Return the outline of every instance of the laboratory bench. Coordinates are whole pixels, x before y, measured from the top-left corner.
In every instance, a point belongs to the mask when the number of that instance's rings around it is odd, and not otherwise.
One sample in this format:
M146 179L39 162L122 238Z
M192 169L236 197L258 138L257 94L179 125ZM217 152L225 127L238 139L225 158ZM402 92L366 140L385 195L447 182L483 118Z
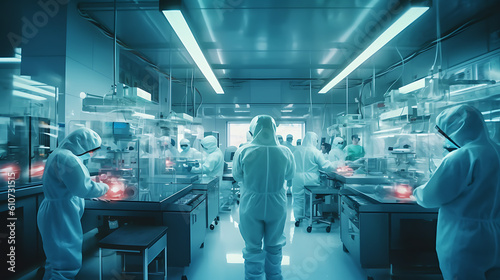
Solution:
M358 174L354 172L340 172L333 171L329 172L323 172L327 177L330 180L338 182L342 184L382 184L389 183L390 181L389 177L385 175Z
M181 267L188 266L193 256L199 252L199 248L203 246L206 232L206 192L194 190L192 184L164 183L150 183L148 188L143 190L139 189L138 194L132 198L128 198L121 200L112 200L108 202L97 200L86 200L85 212L82 221L84 232L97 227L104 236L114 229L125 224L134 225L162 225L168 227L168 238L167 242L168 266Z
M362 174L358 174L351 172L342 172L332 171L326 172L320 171L321 185L327 187L331 188L335 191L332 196L332 200L330 203L322 205L322 211L327 212L335 213L336 211L337 217L340 213L340 209L339 198L338 192L347 184L385 184L390 182L389 176L379 175Z
M219 200L219 177L208 177L204 176L191 184L193 189L201 192L205 193L206 197L206 213L205 224L206 228L214 229L215 225L217 225L219 220L219 206L218 208Z
M196 190L205 192L206 196L206 227L210 227L211 231L218 224L219 218L219 197L220 181L219 177L207 177L203 176L203 177L196 181L192 183L193 189Z
M437 255L435 249L438 209L427 209L420 206L412 199L407 197L399 197L392 187L379 185L346 184L340 192L340 233L344 251L348 252L364 269L379 268L391 268L393 275L409 275L436 276L440 277Z

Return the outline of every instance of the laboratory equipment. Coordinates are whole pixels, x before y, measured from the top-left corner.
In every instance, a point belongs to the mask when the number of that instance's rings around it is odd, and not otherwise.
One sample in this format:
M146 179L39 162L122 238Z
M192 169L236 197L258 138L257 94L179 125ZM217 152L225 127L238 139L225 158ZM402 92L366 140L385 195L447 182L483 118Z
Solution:
M322 207L327 201L331 202L331 196L338 194L338 190L336 190L327 186L304 186L306 199L305 200L305 217L308 221L308 226L306 230L310 233L312 231L313 223L323 223L327 225L326 230L328 234L331 230L331 225L334 221L333 217L329 220L324 211L322 211ZM295 223L295 226L299 226L301 221L297 220Z
M108 220L116 220L121 228L124 224L133 225L161 225L169 227L167 243L168 266L184 267L189 265L193 257L201 253L200 248L204 242L206 231L206 195L203 191L193 190L192 184L177 184L151 183L148 188L150 192L150 198L139 196L133 200L116 200L111 203L100 201L86 200L85 213L82 219L83 230L86 232L94 228L99 228L100 233L104 235L109 233Z

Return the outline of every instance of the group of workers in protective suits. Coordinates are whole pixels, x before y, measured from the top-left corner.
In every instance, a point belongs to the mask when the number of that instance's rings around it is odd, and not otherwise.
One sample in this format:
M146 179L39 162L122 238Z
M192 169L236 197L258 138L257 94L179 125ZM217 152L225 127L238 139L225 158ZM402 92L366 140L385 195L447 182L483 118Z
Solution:
M105 184L92 181L89 173L83 162L91 157L92 153L101 147L102 141L99 135L91 129L81 128L70 133L50 155L47 160L43 177L43 190L45 197L40 206L37 217L37 222L41 235L46 259L44 280L53 279L74 279L80 270L82 263L82 253L83 233L80 220L84 212L85 203L84 199L101 197L107 193L109 186ZM207 136L201 141L201 145L207 156L199 167L192 168L192 172L222 177L223 171L223 154L217 146L217 139L213 136ZM185 139L181 143L182 151L180 155L190 156L189 141ZM174 153L169 146L165 153ZM161 139L165 142L171 143L170 139Z
M444 279L500 279L500 175L500 146L490 138L481 112L469 105L461 105L444 110L436 119L438 131L458 149L447 155L428 182L414 190L414 196L417 202L424 207L439 208L436 248ZM283 279L281 272L282 248L286 242L284 231L286 220L286 199L285 180L292 180L294 215L298 218L303 212L303 185L319 184L319 169L328 170L341 162L327 161L318 149L318 136L312 132L306 133L301 146L294 147L293 153L288 147L279 144L276 134L276 125L272 117L261 114L252 120L249 130L250 141L236 151L233 161L233 176L236 181L241 182L240 215L240 231L245 243L243 254L245 261L245 279ZM41 204L37 219L47 257L45 279L74 279L80 269L83 233L80 222L84 209L84 198L100 197L108 191L107 184L92 182L83 160L102 145L100 137L90 129L81 128L68 135L62 143L48 158L43 179L44 200ZM208 155L201 166L193 170L213 176L223 176L223 157L215 137L209 136L201 140L201 145Z
M461 105L444 110L437 118L437 129L447 140L446 146L454 145L457 150L448 154L427 183L414 190L414 196L418 204L424 207L439 208L436 248L443 277L447 280L485 279L489 280L500 279L500 177L497 172L500 168L500 146L491 139L483 117L480 111L469 105ZM238 181L242 181L240 215L240 231L245 243L243 254L245 261L245 279L275 279L283 279L280 266L282 249L285 243L284 226L286 219L286 197L283 185L285 180L293 179L294 216L303 214L303 185L320 183L318 169L335 168L335 163L326 160L317 148L318 136L312 132L307 133L301 146L295 147L293 153L288 149L283 149L275 139L276 126L271 116L257 116L251 121L250 130L255 140L237 150L233 163L233 176ZM362 147L352 147L351 155L364 153ZM334 143L339 144L341 139L334 139Z

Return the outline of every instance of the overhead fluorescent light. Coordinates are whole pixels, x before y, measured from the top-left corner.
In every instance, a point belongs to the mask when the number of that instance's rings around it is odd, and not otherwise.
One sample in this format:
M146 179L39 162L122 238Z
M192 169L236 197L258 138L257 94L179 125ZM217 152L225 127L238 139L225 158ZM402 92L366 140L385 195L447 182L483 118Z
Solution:
M148 101L151 101L151 94L149 92L145 91L140 88L137 88L137 96L142 98Z
M23 98L35 100L39 101L46 100L46 98L31 94L16 90L13 90L13 96L21 97Z
M351 73L364 62L374 54L408 26L417 19L429 9L429 7L412 7L407 11L394 23L385 31L373 42L355 59L343 70L334 78L318 92L321 94L326 93Z
M51 97L55 97L55 93L53 92L48 91L41 88L30 85L20 82L14 80L13 83L13 85L14 87L23 89L38 93Z
M153 115L143 113L135 112L132 115L132 117L138 117L146 119L155 119L155 116Z
M423 78L409 84L399 88L399 93L404 94L412 92L420 89L425 88L429 80L430 79Z
M224 94L223 90L201 50L194 37L185 19L180 10L164 10L163 13L166 18L196 64L217 94Z

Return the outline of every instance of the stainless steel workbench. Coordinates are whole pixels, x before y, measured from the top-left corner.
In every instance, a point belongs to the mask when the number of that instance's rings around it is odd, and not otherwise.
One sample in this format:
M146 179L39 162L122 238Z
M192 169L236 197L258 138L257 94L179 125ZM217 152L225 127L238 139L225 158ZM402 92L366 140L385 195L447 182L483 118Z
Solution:
M389 183L390 179L386 176L380 175L358 174L343 173L335 172L325 172L328 179L338 181L344 184L382 184Z
M218 224L219 218L219 187L220 189L219 182L219 177L202 177L202 178L192 183L193 189L205 192L207 197L206 202L206 227L210 227L211 231Z
M393 273L397 271L412 271L413 274L418 273L430 274L439 276L438 262L435 250L435 238L437 222L437 209L427 209L420 206L410 198L397 198L378 185L345 185L340 194L340 204L341 238L344 250L349 253L364 268L391 268Z
M129 200L113 200L109 202L86 200L86 207L82 221L84 232L96 227L107 229L107 220L116 220L119 224L160 225L168 226L168 265L180 267L188 266L192 258L203 244L206 231L206 195L203 191L193 190L192 184L150 184L149 191L150 195L139 195Z

